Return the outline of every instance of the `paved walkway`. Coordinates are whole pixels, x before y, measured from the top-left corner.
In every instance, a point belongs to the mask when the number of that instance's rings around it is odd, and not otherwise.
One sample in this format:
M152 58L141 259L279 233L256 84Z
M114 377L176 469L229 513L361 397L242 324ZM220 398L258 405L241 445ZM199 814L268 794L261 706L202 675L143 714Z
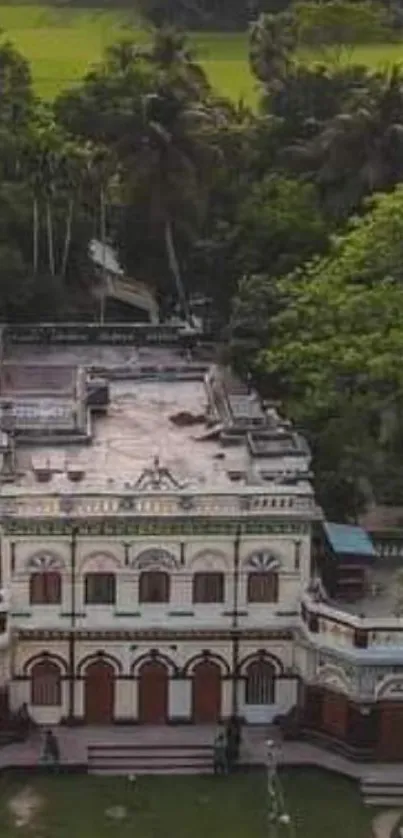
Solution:
M245 765L265 765L267 761L267 739L277 737L279 765L296 766L309 765L327 769L358 780L391 781L403 781L403 763L393 764L352 762L342 756L305 742L281 742L275 730L258 726L244 728L241 752L241 763ZM60 745L62 762L66 765L87 765L87 750L89 744L118 745L156 745L156 746L212 744L218 728L211 726L130 726L112 727L79 727L75 728L59 727L56 732ZM14 766L29 767L37 765L42 751L42 735L36 732L33 737L26 742L13 744L0 749L0 767Z
M381 813L375 817L372 823L373 834L374 838L390 838L393 829L398 822L402 814L401 810L394 809L390 809Z

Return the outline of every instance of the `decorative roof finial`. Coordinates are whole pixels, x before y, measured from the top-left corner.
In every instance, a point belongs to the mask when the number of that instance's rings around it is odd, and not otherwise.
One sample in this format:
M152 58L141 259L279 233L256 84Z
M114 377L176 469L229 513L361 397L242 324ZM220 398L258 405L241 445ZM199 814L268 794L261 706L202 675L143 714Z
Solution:
M160 458L158 455L154 457L151 469L146 467L135 484L136 489L144 491L151 490L170 490L183 488L179 482L166 467L162 467L160 463Z

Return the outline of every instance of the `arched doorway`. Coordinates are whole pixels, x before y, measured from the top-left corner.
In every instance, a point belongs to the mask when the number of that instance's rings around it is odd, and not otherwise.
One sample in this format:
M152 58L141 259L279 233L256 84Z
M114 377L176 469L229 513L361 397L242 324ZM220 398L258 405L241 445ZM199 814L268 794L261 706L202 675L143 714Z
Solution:
M61 674L59 666L54 662L46 659L36 662L31 670L31 702L32 706L42 706L46 707L57 706L61 706L62 702L62 689Z
M161 724L166 722L168 714L168 673L165 665L159 661L147 661L141 667L139 671L138 688L138 721L147 724Z
M269 662L263 660L251 662L246 672L245 701L247 705L271 705L275 703L275 671L273 665Z
M192 709L193 721L198 724L211 724L215 723L219 720L221 713L221 674L220 667L215 663L211 661L202 661L195 666L193 673L193 692Z
M85 720L87 724L98 725L112 723L114 718L115 690L115 674L114 669L111 664L101 659L88 664L85 671L84 690Z
M276 712L276 671L274 666L270 661L264 660L255 660L249 663L245 673L244 714L248 723L253 724L265 724L271 722Z

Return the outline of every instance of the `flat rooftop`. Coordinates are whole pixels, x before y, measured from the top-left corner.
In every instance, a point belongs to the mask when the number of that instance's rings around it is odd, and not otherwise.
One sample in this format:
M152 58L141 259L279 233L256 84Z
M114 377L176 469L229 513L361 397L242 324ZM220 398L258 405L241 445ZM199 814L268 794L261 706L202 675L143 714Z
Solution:
M339 598L328 601L330 605L352 615L373 618L395 617L398 611L403 614L403 563L402 559L392 557L388 558L377 556L366 570L366 578L365 595L353 602Z
M248 448L246 431L233 446L224 445L220 437L223 425L218 419L209 417L208 405L209 399L203 376L209 363L187 357L185 351L165 347L56 346L11 346L7 363L20 364L25 370L27 361L36 368L46 364L46 381L68 380L67 371L78 367L104 376L109 380L110 402L104 414L90 416L90 441L65 444L50 441L45 444L20 441L17 445L17 480L2 487L3 493L35 492L135 491L140 477L156 458L182 489L240 493L245 486L260 486L280 494L290 494L290 486L279 479L275 481L265 480L259 472ZM296 494L313 494L309 480L299 476L292 490ZM51 472L51 479L45 483L37 479L41 470ZM74 483L68 476L67 471L79 473L81 478Z
M43 363L42 364L7 362L3 364L0 376L0 398L24 396L35 393L50 393L55 396L74 393L77 374L77 365L56 364Z

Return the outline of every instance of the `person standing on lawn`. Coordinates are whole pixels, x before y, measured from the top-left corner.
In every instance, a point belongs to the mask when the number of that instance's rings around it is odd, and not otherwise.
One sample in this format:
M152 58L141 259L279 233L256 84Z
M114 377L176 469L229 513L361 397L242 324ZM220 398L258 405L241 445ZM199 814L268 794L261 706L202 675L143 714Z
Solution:
M227 754L228 764L230 772L234 768L238 761L241 741L241 723L238 717L234 716L231 716L227 723L226 728Z
M59 743L55 735L52 730L48 729L45 732L44 746L43 750L42 761L45 763L50 763L57 767L60 763L60 750Z
M224 733L220 731L217 736L214 743L214 775L226 776L228 772L227 745Z

